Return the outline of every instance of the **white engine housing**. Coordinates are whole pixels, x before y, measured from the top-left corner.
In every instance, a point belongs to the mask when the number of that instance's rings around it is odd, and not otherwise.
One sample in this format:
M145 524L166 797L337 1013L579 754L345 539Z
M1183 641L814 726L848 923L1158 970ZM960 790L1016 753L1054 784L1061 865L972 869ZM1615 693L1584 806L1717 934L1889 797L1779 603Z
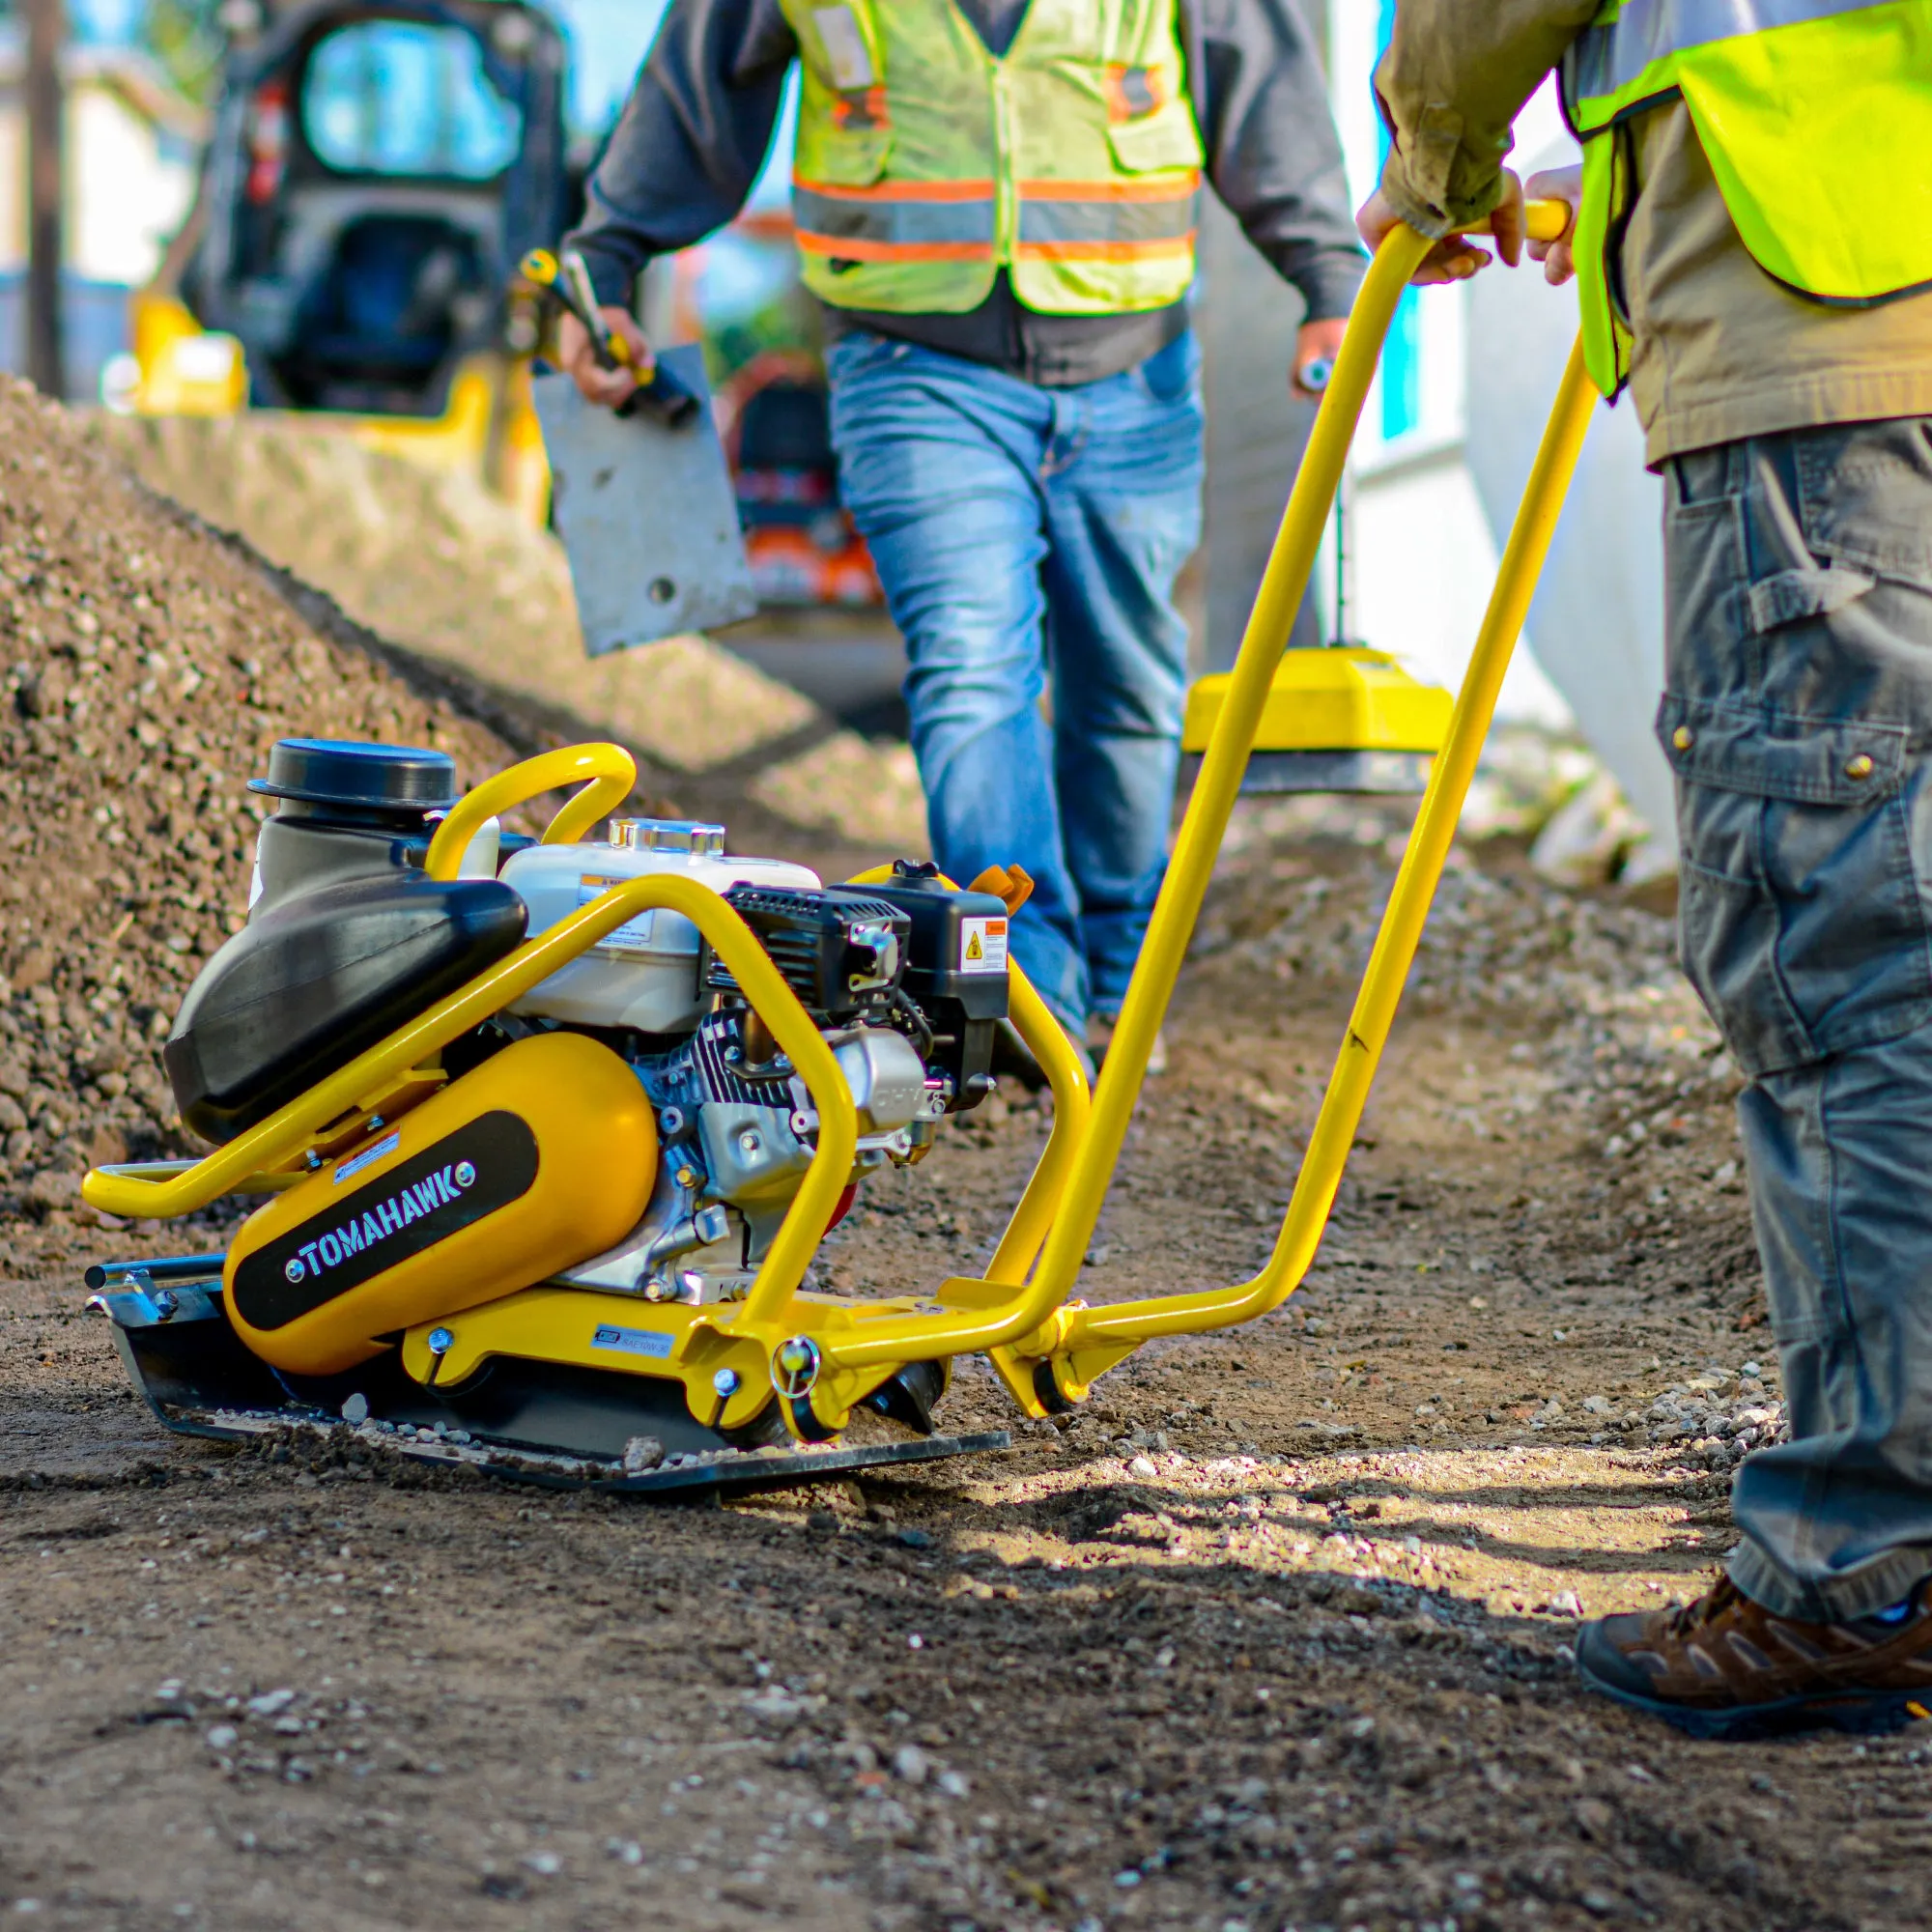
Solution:
M677 821L619 820L611 822L611 843L534 846L512 855L499 875L520 894L528 908L528 934L540 934L591 900L611 884L647 874L675 872L697 880L720 894L743 883L814 892L823 882L808 867L775 860L724 855L724 828ZM700 938L696 925L679 914L662 908L639 915L513 1004L513 1013L583 1025L668 1035L695 1028L706 1005L698 980Z

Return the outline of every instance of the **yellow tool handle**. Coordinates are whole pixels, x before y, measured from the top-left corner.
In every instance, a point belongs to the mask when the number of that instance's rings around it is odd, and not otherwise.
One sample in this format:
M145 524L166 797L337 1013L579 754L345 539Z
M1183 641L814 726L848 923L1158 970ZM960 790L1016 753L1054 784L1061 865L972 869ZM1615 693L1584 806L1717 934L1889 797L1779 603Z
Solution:
M579 291L573 287L558 258L547 249L537 248L528 252L520 263L520 272L554 297L589 332L599 353L615 364L629 366L634 361L631 343L615 331L584 302Z
M1064 1345L1069 1349L1108 1342L1143 1342L1164 1334L1193 1333L1245 1321L1271 1310L1298 1286L1315 1255L1361 1119L1475 770L1516 639L1521 630L1599 393L1584 370L1580 343L1574 348L1509 538L1442 751L1437 754L1272 1255L1258 1277L1232 1288L1157 1297L1075 1313Z
M606 743L557 749L522 762L477 784L452 808L432 838L423 869L431 879L452 880L472 839L487 821L547 792L582 781L582 786L554 816L542 836L542 843L575 843L630 794L636 780L636 760L622 747Z
M1096 1088L1089 1129L1035 1276L1059 1301L1071 1293L1120 1156L1152 1047L1205 896L1278 663L1306 585L1396 304L1433 243L1404 224L1383 239L1358 298L1269 559ZM1273 1264L1251 1285L1076 1312L1072 1340L1140 1340L1241 1321L1275 1304L1300 1278L1292 1264L1320 1233L1441 865L1502 674L1548 544L1596 393L1573 360L1502 565L1444 753L1438 757L1371 970L1375 999L1358 1011L1319 1124L1320 1155L1312 1143ZM1536 222L1547 234L1554 223L1549 204L1536 204Z
M1524 229L1527 239L1542 242L1559 242L1568 232L1574 215L1570 204L1560 199L1549 198L1526 201L1523 206ZM1461 232L1468 234L1492 234L1492 215L1489 215L1473 226Z

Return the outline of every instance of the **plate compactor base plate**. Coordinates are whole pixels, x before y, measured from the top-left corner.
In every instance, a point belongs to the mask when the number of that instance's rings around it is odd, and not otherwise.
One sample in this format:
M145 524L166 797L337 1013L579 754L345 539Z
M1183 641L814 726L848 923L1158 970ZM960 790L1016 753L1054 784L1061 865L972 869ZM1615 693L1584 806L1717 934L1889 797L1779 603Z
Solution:
M317 1379L283 1376L247 1351L230 1326L218 1281L165 1284L135 1273L117 1275L115 1289L95 1294L90 1304L109 1319L125 1367L158 1421L176 1433L242 1443L287 1443L298 1454L341 1454L368 1464L391 1459L454 1472L462 1470L547 1487L687 1500L824 1481L860 1471L1008 1449L1011 1436L1000 1431L848 1444L798 1444L780 1435L729 1439L690 1418L679 1388L644 1378L528 1361L503 1362L440 1398L403 1374L393 1351L342 1376Z

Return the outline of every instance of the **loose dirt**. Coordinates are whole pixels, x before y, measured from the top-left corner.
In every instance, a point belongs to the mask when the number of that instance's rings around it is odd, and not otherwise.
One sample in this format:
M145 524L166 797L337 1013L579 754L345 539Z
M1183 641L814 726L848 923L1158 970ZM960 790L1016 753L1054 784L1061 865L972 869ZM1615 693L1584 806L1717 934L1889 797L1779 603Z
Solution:
M399 1470L335 1450L245 1454L166 1435L134 1402L77 1277L94 1253L153 1251L171 1230L99 1228L56 1199L0 1229L0 1900L24 1921L80 1928L799 1927L934 1932L1174 1926L1215 1932L1527 1932L1596 1925L1829 1932L1921 1922L1932 1900L1926 1741L1702 1747L1578 1692L1566 1651L1579 1616L1692 1594L1729 1541L1728 1468L1782 1422L1730 1121L1736 1079L1670 965L1668 924L1633 905L1550 892L1496 839L1458 853L1323 1247L1300 1293L1248 1329L1146 1349L1064 1427L1017 1425L1010 1454L710 1508L618 1504ZM1170 1071L1150 1083L1081 1285L1095 1299L1240 1279L1269 1249L1403 835L1390 811L1244 809L1176 1005ZM830 1287L891 1290L930 1283L983 1259L1050 1123L1038 1101L1007 1088L910 1173L871 1184L816 1266ZM963 1363L940 1415L957 1429L1013 1422L988 1374ZM69 1062L45 1082L78 1125L99 1105ZM361 658L339 657L377 701L405 704ZM264 582L207 578L210 611ZM52 985L88 927L60 927Z
M684 637L591 660L583 652L563 548L465 473L432 471L295 415L253 412L232 419L115 419L102 432L151 484L337 600L352 617L387 639L509 694L519 706L566 711L622 744L678 786L708 778L793 825L840 838L916 849L924 843L923 802L908 748L847 730L797 691L704 637Z

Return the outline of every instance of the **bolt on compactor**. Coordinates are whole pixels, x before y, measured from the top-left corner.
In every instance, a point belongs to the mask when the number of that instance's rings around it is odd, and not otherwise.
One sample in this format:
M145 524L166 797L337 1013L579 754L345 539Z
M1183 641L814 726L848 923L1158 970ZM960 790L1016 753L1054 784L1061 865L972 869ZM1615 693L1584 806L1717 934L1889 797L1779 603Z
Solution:
M599 744L543 753L457 796L448 759L407 748L295 739L276 746L257 789L279 802L263 827L250 917L191 985L164 1050L183 1122L214 1149L199 1160L99 1168L85 1179L85 1200L121 1217L180 1217L233 1194L262 1197L224 1253L99 1264L89 1279L134 1381L171 1428L242 1438L290 1425L355 1429L410 1454L549 1482L650 1492L762 1486L1004 1444L1004 1435L937 1435L933 1413L956 1356L982 1353L1026 1415L1064 1411L1146 1340L1245 1322L1276 1307L1299 1283L1317 1247L1597 393L1572 356L1270 1261L1251 1282L1090 1306L1073 1292L1278 668L1395 301L1429 243L1402 228L1379 250L1351 321L1235 669L1216 692L1214 725L1105 1067L1091 1097L1075 1051L1007 952L1024 875L993 873L964 888L906 862L839 885L781 861L727 856L719 826L613 818L604 843L586 838L632 791L629 754ZM1055 1101L1050 1138L983 1274L874 1299L807 1290L806 1267L871 1173L921 1159L945 1120L988 1094L994 1028L1009 1018L1045 1069ZM578 785L538 841L500 831L514 807ZM1535 205L1531 234L1561 233L1561 207ZM839 1440L859 1413L879 1425Z

